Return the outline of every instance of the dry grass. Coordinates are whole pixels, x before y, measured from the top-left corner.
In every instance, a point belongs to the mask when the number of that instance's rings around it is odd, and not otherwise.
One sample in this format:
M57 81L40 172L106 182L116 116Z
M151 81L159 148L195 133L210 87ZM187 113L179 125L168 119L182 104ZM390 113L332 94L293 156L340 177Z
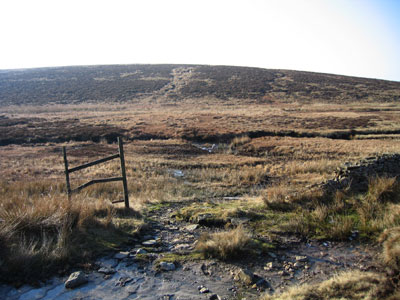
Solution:
M386 229L382 234L379 240L382 244L383 241L383 247L382 258L384 263L398 274L400 271L400 227L393 227L395 228Z
M311 285L303 285L290 288L288 291L281 294L272 296L268 295L261 297L261 300L307 300L311 299L316 300L330 300L334 299L339 300L368 300L379 299L379 288L384 280L380 274L368 272L364 273L359 271L352 271L340 274L330 279L319 284Z
M46 122L64 121L72 117L79 119L81 124L90 126L105 125L124 129L124 136L133 140L124 144L131 206L138 210L150 203L170 201L202 200L206 202L234 196L262 198L267 207L254 209L259 214L265 213L271 215L271 229L284 224L283 229L303 235L323 238L346 239L350 231L363 225L360 231L370 238L372 233L380 234L384 229L400 225L400 208L394 198L398 188L387 183L376 183L367 196L354 196L344 193L322 198L321 191L309 188L309 186L331 178L335 169L345 161L353 162L375 154L400 152L400 139L384 139L385 133L378 133L379 143L369 140L358 139L350 140L325 138L321 137L353 130L374 132L399 129L399 104L354 103L350 105L281 103L259 104L254 101L229 100L229 104L213 99L186 99L179 105L168 106L149 100L121 105L67 105L0 108L2 113L11 119L26 118L28 123L16 125L12 129L29 130L40 137L41 130L46 130ZM91 238L96 227L105 229L99 234L106 237L108 232L128 225L109 202L123 197L120 183L93 186L73 198L70 207L65 202L61 146L67 146L70 163L74 166L115 153L117 148L115 144L70 141L66 143L52 143L28 145L10 145L0 147L0 176L4 182L1 186L0 205L0 238L3 252L13 253L3 245L13 245L11 249L21 249L15 257L38 257L37 262L47 259L60 262L70 256L67 245L76 246L79 242L70 239L72 233L79 232L93 245L97 245ZM118 161L72 174L71 183L75 186L91 179L119 175ZM251 215L252 208L219 205L220 216ZM210 153L192 145L192 139L200 146L202 141L215 142L218 146ZM229 245L221 247L213 236L208 236L207 249L231 249ZM205 250L221 258L234 256L235 250ZM236 233L237 244L247 243L247 234ZM183 176L174 176L176 170L182 172ZM58 135L63 128L53 128ZM104 243L113 244L112 238ZM74 122L69 128L74 131Z
M367 193L358 200L358 199L353 200L355 204L356 210L359 216L360 222L363 229L368 232L380 232L385 229L396 225L399 212L399 207L395 204L399 202L400 183L394 178L378 177L370 180Z
M92 198L82 195L73 197L73 201L68 201L64 193L62 184L52 185L51 182L40 181L24 183L1 183L0 209L0 251L2 255L1 274L7 274L7 276L1 276L1 279L15 284L26 281L31 282L48 276L56 271L68 270L68 265L90 259L106 249L110 249L124 239L119 220L120 213L108 202L101 198ZM132 214L131 228L124 232L132 234L141 227L141 222ZM97 237L92 236L95 232Z
M234 229L229 231L221 232L210 234L206 233L201 236L196 245L196 251L202 252L205 257L211 257L218 258L224 260L228 260L236 258L243 254L245 254L250 250L251 240L251 236L242 226L238 226L238 227Z

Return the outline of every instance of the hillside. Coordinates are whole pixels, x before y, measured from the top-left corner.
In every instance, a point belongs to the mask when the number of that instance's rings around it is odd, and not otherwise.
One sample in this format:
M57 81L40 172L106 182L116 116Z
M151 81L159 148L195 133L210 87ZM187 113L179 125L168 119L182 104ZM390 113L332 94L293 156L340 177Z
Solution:
M13 105L73 104L88 102L132 102L142 99L147 99L160 101L167 103L189 98L211 98L223 100L232 99L255 99L258 103L281 102L298 102L302 103L313 102L347 103L356 101L361 102L391 102L400 100L400 82L395 82L318 73L283 70L274 70L244 67L191 65L111 65L109 66L89 66L46 68L18 70L6 70L0 71L0 106Z

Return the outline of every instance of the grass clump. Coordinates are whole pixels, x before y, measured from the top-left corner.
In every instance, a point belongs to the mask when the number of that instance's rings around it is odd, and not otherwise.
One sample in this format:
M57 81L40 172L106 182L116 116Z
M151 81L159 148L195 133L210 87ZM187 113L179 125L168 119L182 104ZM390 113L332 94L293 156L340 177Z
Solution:
M383 243L382 259L385 264L396 273L400 273L400 227L393 227L395 228L388 229L383 232L379 239L379 242Z
M319 284L296 286L281 294L277 295L264 295L260 300L281 300L285 299L302 300L307 300L311 299L316 300L330 300L334 299L341 300L348 299L346 300L379 299L379 287L383 280L380 274L369 272L364 273L359 271L350 271L338 275Z
M251 234L245 230L242 226L238 226L238 227L234 229L229 231L221 232L210 234L207 233L202 235L198 241L195 249L206 257L212 257L224 260L234 259L241 256L242 254L246 254L251 248L252 241Z
M269 187L264 194L263 197L264 202L267 207L267 208L278 211L288 211L292 210L294 205L289 200L289 195L288 195L290 191L286 185L276 185Z

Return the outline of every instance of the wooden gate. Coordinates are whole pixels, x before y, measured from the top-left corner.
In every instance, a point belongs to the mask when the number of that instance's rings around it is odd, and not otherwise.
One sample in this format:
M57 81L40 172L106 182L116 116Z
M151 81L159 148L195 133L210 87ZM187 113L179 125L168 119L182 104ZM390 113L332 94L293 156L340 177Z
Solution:
M71 197L72 193L78 192L83 189L89 186L97 183L101 183L118 181L122 181L124 194L124 199L122 200L113 201L112 203L125 202L125 207L129 209L129 202L127 185L125 163L123 146L122 139L118 137L119 153L91 162L78 166L71 168L68 167L68 164L66 148L64 145L63 149L63 153L65 169L66 183L68 199L72 198ZM69 174L73 172L81 170L92 166L112 160L120 157L121 177L115 177L99 179L94 179L74 189L71 189L70 182Z

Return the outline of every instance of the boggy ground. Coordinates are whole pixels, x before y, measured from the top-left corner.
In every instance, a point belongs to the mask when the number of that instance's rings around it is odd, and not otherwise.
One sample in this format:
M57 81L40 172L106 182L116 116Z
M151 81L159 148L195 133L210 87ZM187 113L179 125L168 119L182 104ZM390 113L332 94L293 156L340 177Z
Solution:
M398 224L398 193L393 181L377 194L372 190L365 195L352 195L351 190L324 195L318 184L332 178L337 167L348 161L354 162L366 157L398 152L400 142L395 138L379 137L374 141L364 139L334 140L327 138L264 137L252 138L244 136L228 143L208 144L177 139L126 142L125 147L128 182L131 206L136 210L136 214L121 214L118 207L111 205L111 201L121 197L121 187L117 184L107 184L90 187L87 191L73 197L71 206L66 205L61 146L66 145L70 165L74 166L116 152L116 145L107 143L77 142L62 144L9 145L1 147L2 193L1 230L2 246L1 251L7 255L2 257L3 279L19 288L3 285L1 291L3 297L13 299L97 298L209 299L214 293L225 299L256 299L263 293L278 294L290 286L306 283L319 283L343 270L360 270L364 272L376 272L383 278L386 272L378 256L382 250L376 239L385 228L391 228ZM116 176L119 171L118 162L111 162L105 165L88 169L70 177L73 186L93 178ZM83 270L88 274L89 283L73 290L65 290L63 283L67 276L74 270ZM104 262L111 263L117 272L107 279L98 270ZM246 283L236 279L242 268L258 276ZM163 271L158 268L163 261L174 263L175 270ZM111 259L122 250L128 257L119 260ZM203 285L211 292L201 294L197 288ZM218 246L218 240L233 241L227 245ZM39 284L39 288L23 285L32 281ZM50 266L46 273L39 270L44 266ZM140 247L148 253L135 253ZM237 235L228 235L242 227ZM142 243L149 240L156 240L148 245ZM51 277L58 272L61 277Z

